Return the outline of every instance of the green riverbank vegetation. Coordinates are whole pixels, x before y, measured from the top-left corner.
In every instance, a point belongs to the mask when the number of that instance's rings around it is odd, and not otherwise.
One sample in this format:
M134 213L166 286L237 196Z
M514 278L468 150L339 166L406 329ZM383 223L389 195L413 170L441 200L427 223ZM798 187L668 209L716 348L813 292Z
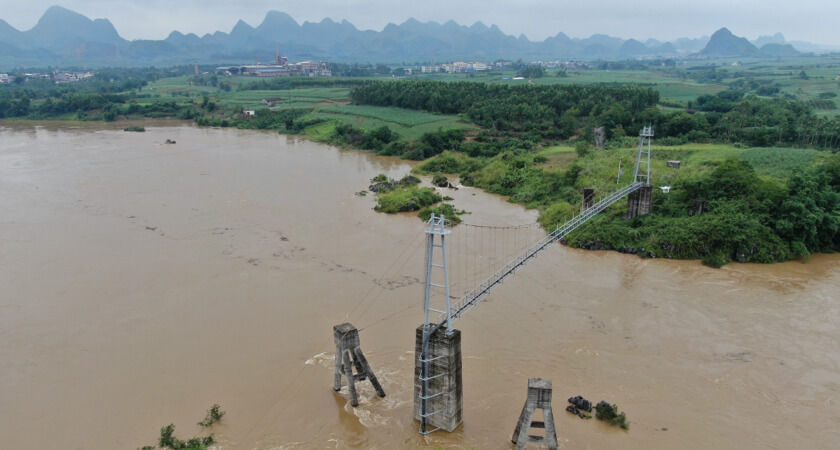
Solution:
M660 154L653 150L652 172L656 186L669 186L668 192L654 186L652 214L629 220L625 220L626 201L620 201L567 237L567 243L572 247L615 250L651 258L702 259L707 265L718 267L730 261L768 263L798 258L807 259L811 253L836 251L840 246L840 154L802 149L757 148L749 149L710 145L697 148L685 147L672 148ZM540 210L540 222L546 230L552 230L579 211L583 187L594 187L597 194L615 190L617 180L626 185L630 181L632 168L623 176L617 174L619 158L631 165L635 148L596 150L583 157L577 156L572 149L561 151L551 148L533 152L508 152L489 158L478 158L447 151L414 167L418 173L446 173L460 176L462 183L507 196L513 201ZM692 204L698 201L706 203L702 214L690 215ZM680 169L667 168L667 161L676 156L683 158ZM780 164L764 166L764 160L784 160L789 167ZM794 153L796 157L786 158L787 153Z

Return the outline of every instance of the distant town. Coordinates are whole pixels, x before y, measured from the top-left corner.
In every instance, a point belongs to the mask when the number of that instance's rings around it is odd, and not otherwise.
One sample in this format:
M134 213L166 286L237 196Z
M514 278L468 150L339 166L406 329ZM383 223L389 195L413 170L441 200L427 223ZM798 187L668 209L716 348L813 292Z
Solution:
M27 79L37 79L52 80L56 83L73 83L94 77L95 73L93 72L75 72L55 71L57 72L33 73L25 73L13 76L5 73L0 73L0 84L5 83L11 83L15 81L15 77L22 76L24 80Z
M383 68L384 72L376 71L378 75L386 74L399 77L426 74L465 74L515 71L526 67L559 70L587 70L597 68L600 61L561 60L539 61L520 61L497 60L491 62L471 61L460 61L431 64L411 65L404 67L377 65ZM323 61L305 61L290 63L288 58L280 55L278 50L273 61L267 63L241 64L218 66L213 73L219 76L245 76L263 78L288 77L333 77L334 63ZM73 83L93 78L97 72L89 71L81 72L71 70L57 69L49 72L0 73L0 84L6 83L23 82L27 80L53 80L56 84L65 83ZM195 75L208 75L208 71L201 72L197 63L195 64ZM677 65L673 60L661 60L661 65ZM638 61L648 60L652 58L637 58ZM741 65L736 62L731 65ZM337 76L343 76L339 72Z
M539 67L546 69L574 69L583 70L592 68L591 63L580 61L548 61L516 62L500 60L492 62L470 62L460 61L413 66L396 69L392 72L396 76L408 76L420 74L465 74L512 70L522 66ZM330 77L334 75L329 61L305 61L290 63L287 58L278 54L272 62L264 63L219 66L215 68L215 74L221 76L247 76L263 78L282 77ZM56 70L51 72L0 73L0 84L15 82L17 77L19 83L28 80L53 80L56 84L65 83L73 83L93 78L97 72L91 71L82 72L62 70ZM196 64L195 75L202 74Z
M278 50L272 63L266 64L242 65L217 67L216 73L229 76L240 75L262 77L297 76L323 76L328 77L333 76L327 62L316 62L306 61L290 64L287 57L280 55Z
M333 75L328 62L321 61L317 62L307 61L289 64L287 56L280 56L278 51L273 62L265 64L255 62L253 65L236 65L220 66L216 68L215 74L225 76L243 76L264 77L268 78L286 76L329 77ZM510 61L500 60L493 62L471 62L459 61L448 63L421 65L402 69L404 75L445 73L450 74L463 74L487 72L496 69L504 70L512 68L516 65L538 66L544 69L585 69L591 67L586 62L578 61L537 61L525 63L515 63Z

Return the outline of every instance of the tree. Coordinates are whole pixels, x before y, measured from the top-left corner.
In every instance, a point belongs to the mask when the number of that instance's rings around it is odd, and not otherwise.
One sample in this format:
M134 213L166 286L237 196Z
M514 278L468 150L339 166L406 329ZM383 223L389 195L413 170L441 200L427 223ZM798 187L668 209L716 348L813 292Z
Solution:
M832 250L838 245L838 231L840 227L840 195L831 186L828 174L823 171L802 171L793 174L788 183L789 197L780 204L777 215L776 228L779 235L791 242L800 243L794 249L798 254L807 257L807 253L801 250L806 249L810 252Z
M528 78L542 78L545 74L545 70L540 66L535 65L531 65L524 68L518 71L516 75Z

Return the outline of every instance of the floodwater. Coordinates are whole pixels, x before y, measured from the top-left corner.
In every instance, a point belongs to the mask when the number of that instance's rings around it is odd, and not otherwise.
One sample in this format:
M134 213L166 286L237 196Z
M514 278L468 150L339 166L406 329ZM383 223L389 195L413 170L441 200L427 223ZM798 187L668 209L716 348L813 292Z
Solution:
M465 421L457 431L420 436L412 416L413 330L422 322L423 224L414 216L376 214L373 196L356 196L378 172L398 179L411 168L405 162L341 150L273 133L199 128L175 122L148 124L146 133L127 133L104 124L0 123L0 448L132 449L155 444L161 427L173 422L180 439L207 433L196 424L215 402L227 413L212 430L221 449L378 448L507 448L526 395L528 377L552 378L554 416L562 449L837 448L840 431L840 256L815 254L809 261L769 265L729 265L718 271L691 261L646 260L610 252L585 252L554 245L455 323L463 333ZM501 230L502 238L484 237L482 229L458 226L450 237L454 297L483 275L481 266L540 234L534 227ZM360 407L350 407L346 389L334 393L332 326L347 321L361 329L361 346L388 396L379 399L368 382L360 382ZM535 223L536 214L491 195L467 188L448 192L469 223L511 226ZM563 412L567 396L615 402L631 421L628 432Z

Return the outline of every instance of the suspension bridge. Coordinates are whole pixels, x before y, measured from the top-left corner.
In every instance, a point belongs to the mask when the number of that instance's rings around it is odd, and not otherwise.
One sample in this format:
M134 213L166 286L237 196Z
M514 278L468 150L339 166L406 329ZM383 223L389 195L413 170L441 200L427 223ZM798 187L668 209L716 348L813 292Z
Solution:
M461 334L454 327L454 322L482 301L493 289L501 284L552 244L562 239L619 200L628 197L628 217L636 217L650 212L651 187L650 182L650 152L653 133L652 127L644 127L641 132L631 182L596 198L591 190L585 190L580 213L565 221L545 236L533 241L486 277L478 277L478 283L453 302L450 283L450 268L447 239L452 233L449 221L444 217L432 216L426 227L424 304L425 322L416 330L414 416L420 422L420 434L428 434L441 429L452 432L462 421L463 399L462 391ZM482 265L466 260L463 264L465 270L461 270L459 284L462 288L474 274L470 269ZM493 242L487 245L495 250L501 247L504 254L509 245ZM514 250L520 240L518 232L521 227L514 227ZM468 224L464 229L477 228ZM499 227L507 231L512 227ZM498 227L478 227L490 229Z

